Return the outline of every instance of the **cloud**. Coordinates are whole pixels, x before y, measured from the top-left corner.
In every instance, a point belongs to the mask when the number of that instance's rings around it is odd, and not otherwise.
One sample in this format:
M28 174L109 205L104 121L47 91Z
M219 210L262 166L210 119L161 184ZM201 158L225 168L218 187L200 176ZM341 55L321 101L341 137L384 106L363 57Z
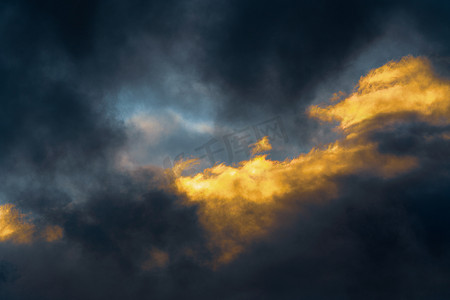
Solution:
M411 122L408 117L412 114L416 116L413 120L436 126L448 126L450 117L450 82L435 76L426 58L406 57L397 62L391 62L370 72L360 80L355 92L344 99L325 108L314 106L310 107L310 115L327 121L338 120L340 129L344 135L341 139L331 144L318 147L294 159L281 162L268 160L266 155L258 156L235 166L218 165L194 176L176 178L175 187L182 194L186 195L185 201L187 205L194 203L200 205L199 216L201 224L210 232L211 247L217 254L217 264L228 262L245 249L248 244L259 239L275 226L275 218L279 210L291 209L288 203L294 197L298 202L319 201L327 201L338 198L340 187L336 179L345 176L369 174L381 178L394 178L403 173L412 171L419 166L421 157L405 154L392 154L379 152L379 143L370 139L370 133L401 124Z
M449 6L446 1L317 2L275 1L105 1L3 1L0 5L0 199L5 214L0 248L0 299L273 299L450 298L448 211L449 132L447 95ZM228 133L279 115L289 137L289 160L275 160L275 153L256 156L240 165L218 167L192 177L176 177L153 165L204 143L214 129ZM320 103L341 89L342 96L327 106ZM122 157L128 168L117 166ZM351 90L363 73L359 86ZM410 52L414 57L399 59Z
M18 211L13 204L0 205L0 242L4 242L11 241L18 244L26 244L30 243L38 237L44 238L46 241L51 242L60 239L63 235L62 228L58 226L47 226L41 230L40 234L37 233L37 229L33 223L27 219L27 216Z
M330 121L336 120L340 122L341 129L354 134L358 131L357 126L364 127L368 123L374 124L374 120L381 117L387 122L390 118L395 120L406 114L417 115L418 121L436 125L447 125L450 112L448 97L449 93L449 79L440 79L433 72L429 61L424 58L417 58L405 57L401 61L389 63L382 67L372 71L359 81L356 92L340 103L324 109L314 106L310 109L310 114L323 120ZM377 126L387 126L383 122ZM364 132L368 128L360 128Z
M13 205L9 204L5 204L0 207L0 220L1 222L0 241L4 242L5 241L11 240L17 243L26 243L31 241L31 237L33 233L34 229L33 225L23 220L24 216L15 209Z

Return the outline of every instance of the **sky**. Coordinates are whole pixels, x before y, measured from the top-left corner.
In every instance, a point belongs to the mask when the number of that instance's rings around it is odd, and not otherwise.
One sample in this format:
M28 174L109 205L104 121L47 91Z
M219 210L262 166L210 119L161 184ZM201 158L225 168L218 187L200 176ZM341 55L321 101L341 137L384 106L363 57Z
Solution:
M0 5L0 300L106 299L450 299L450 1L385 1L147 0L91 0L43 1L3 0Z

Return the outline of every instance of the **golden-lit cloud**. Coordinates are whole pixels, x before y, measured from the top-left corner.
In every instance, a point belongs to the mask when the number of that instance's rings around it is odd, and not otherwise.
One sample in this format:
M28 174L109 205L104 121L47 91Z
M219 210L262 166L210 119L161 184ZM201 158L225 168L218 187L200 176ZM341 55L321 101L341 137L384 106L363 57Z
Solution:
M47 226L44 230L42 235L47 242L52 242L61 239L63 236L63 231L61 227L57 226Z
M5 204L0 206L0 242L9 241L16 243L27 243L31 242L35 229L34 225L30 223L26 220L26 216L22 214L11 204Z
M437 125L448 124L450 113L450 85L449 80L438 78L434 73L430 63L426 58L406 56L398 62L390 62L379 68L371 71L365 76L361 78L355 92L339 103L323 108L312 106L309 111L311 116L327 121L336 121L340 123L339 127L348 133L356 131L358 125L363 125L368 121L381 117L393 116L396 120L397 116L414 114L422 121Z
M251 150L251 154L253 155L264 152L270 151L272 148L272 147L267 136L264 137L255 143L250 145Z
M416 58L408 56L397 62L391 62L370 72L360 80L354 92L342 100L333 97L333 104L327 107L312 106L309 110L310 116L326 121L339 121L338 129L344 134L342 138L331 144L318 147L291 160L279 161L269 160L266 155L258 155L237 165L229 166L223 164L212 167L192 176L181 176L180 170L192 161L175 167L175 190L182 196L186 205L198 205L199 221L208 233L210 249L217 255L212 265L216 266L231 261L253 242L263 238L278 224L277 215L289 208L292 202L321 201L336 198L339 194L339 187L336 179L340 176L366 174L383 178L390 178L411 170L419 165L419 157L379 153L377 143L369 139L367 133L374 129L379 129L390 123L404 121L404 117L414 115L418 120L436 125L450 124L450 82L439 78L433 73L430 63L424 58ZM254 154L270 149L270 144L266 138L254 145Z
M169 254L166 252L157 248L152 248L149 252L148 259L144 261L144 262L141 267L145 271L157 269L165 267L169 262Z
M28 219L26 215L22 213L11 204L0 205L0 242L5 242L10 241L17 244L24 244L31 243L36 237L36 232L39 231L33 223ZM39 234L42 238L49 242L61 239L63 234L62 228L58 226L48 226Z

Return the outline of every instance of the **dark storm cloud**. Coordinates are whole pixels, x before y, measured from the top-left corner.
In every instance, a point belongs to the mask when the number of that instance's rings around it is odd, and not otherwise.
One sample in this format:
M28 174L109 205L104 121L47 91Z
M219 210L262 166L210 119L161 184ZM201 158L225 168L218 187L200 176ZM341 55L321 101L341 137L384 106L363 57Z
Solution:
M380 143L380 152L418 155L424 158L419 170L390 181L373 178L340 178L343 195L328 205L310 205L295 217L287 216L292 223L267 241L256 245L236 261L215 271L203 263L210 257L195 208L181 206L176 196L159 188L160 170L124 175L114 168L116 154L127 142L125 125L116 119L116 108L106 95L117 93L121 87L148 85L165 96L164 78L174 71L218 88L221 96L212 104L218 117L226 120L250 116L255 108L271 117L276 111L285 112L307 106L318 83L340 72L352 58L384 33L386 24L406 15L415 26L411 28L435 46L430 54L438 57L449 55L449 4L445 1L368 1L318 1L306 3L295 1L169 1L3 1L0 10L0 201L10 202L34 216L37 226L58 225L64 229L64 239L51 243L37 242L31 245L0 244L0 296L4 299L254 299L290 299L433 298L449 298L450 240L448 219L449 141L435 137L448 130L413 121L404 126L373 134L372 139ZM153 248L166 253L169 259L163 266L143 269ZM196 101L172 98L156 104L196 108ZM315 124L297 119L297 127L304 129L315 133Z
M269 243L260 244L226 268L226 277L220 284L226 286L224 299L291 299L295 298L318 299L396 299L400 298L417 299L445 299L449 297L450 232L448 228L449 162L434 153L449 156L449 146L447 142L438 146L430 143L422 147L423 160L420 169L394 180L381 180L370 174L337 178L341 190L340 197L327 204L312 203L300 208L301 212L296 211L293 223L276 232ZM283 216L283 220L293 220L289 215Z
M53 207L52 211L41 206L42 212L48 222L62 226L65 234L64 239L51 245L39 244L25 247L4 245L0 251L12 261L1 269L4 274L6 291L22 299L46 299L50 298L87 299L104 298L113 299L158 297L163 298L167 295L175 296L182 293L183 282L189 283L194 278L198 280L211 273L210 269L194 264L187 251L199 252L205 259L209 254L198 247L203 244L203 233L198 225L194 208L187 208L176 203L177 199L153 187L149 189L148 185L154 175L148 171L143 171L138 175L141 179L114 176L107 179L104 183L105 188L91 194L87 202L74 204L69 207ZM146 262L151 259L151 253L155 248L168 254L168 264L146 267ZM11 284L13 273L17 269L26 271L17 282ZM51 204L52 193L40 192L48 198L47 206Z
M66 212L59 212L53 216L66 230L65 240L53 244L15 247L2 246L1 251L10 261L3 269L8 279L4 284L6 295L18 295L18 299L96 298L121 299L125 297L172 299L182 297L186 299L290 299L300 297L310 299L359 299L363 297L371 299L407 297L413 299L433 298L444 299L448 297L449 256L450 236L448 232L448 166L436 168L437 160L408 175L389 181L380 180L369 175L339 179L343 194L329 205L313 204L302 206L301 212L293 218L291 214L284 218L293 221L276 233L265 242L257 244L245 254L230 264L213 271L180 252L183 246L193 246L201 244L202 231L197 227L194 210L177 207L169 197L158 192L146 192L145 187L115 179L113 188L93 196L89 202ZM140 268L148 249L153 246L161 248L170 253L171 261L167 268L145 271Z
M388 25L395 24L406 27L405 33L414 32L417 27L420 34L426 35L430 43L436 43L437 47L433 47L433 55L448 55L448 46L449 24L447 18L449 6L441 1L404 3L400 1L346 1L342 2L324 1L305 2L299 1L229 1L224 5L225 17L217 17L216 26L208 27L204 36L205 50L201 68L206 80L211 80L220 86L229 101L225 111L228 118L247 116L258 107L263 107L268 110L286 112L298 105L304 108L313 96L314 90L318 83L340 72L346 66L363 50L388 30ZM411 22L404 22L404 18L411 18ZM399 35L398 40L404 38Z
M47 24L48 19L29 8L17 8L18 4L3 3L4 24L2 28L1 67L1 115L0 120L1 157L3 165L19 165L28 162L36 167L51 168L55 165L72 160L76 163L87 162L97 158L115 144L121 137L106 117L98 96L85 93L79 89L79 84L72 74L53 79L49 71L60 63L59 57L52 58L54 48L59 47L57 37L52 36L60 27ZM65 73L64 66L58 72Z
M266 106L272 110L289 109L296 105L294 100L306 95L312 92L315 85L329 74L339 71L348 57L357 54L361 47L379 35L383 25L383 20L388 21L392 7L388 2L381 2L376 5L372 2L348 1L343 2L323 1L306 2L292 1L232 1L228 3L227 17L211 33L215 38L208 41L205 69L208 75L216 79L225 91L231 91L229 109L242 106L242 102L256 106Z

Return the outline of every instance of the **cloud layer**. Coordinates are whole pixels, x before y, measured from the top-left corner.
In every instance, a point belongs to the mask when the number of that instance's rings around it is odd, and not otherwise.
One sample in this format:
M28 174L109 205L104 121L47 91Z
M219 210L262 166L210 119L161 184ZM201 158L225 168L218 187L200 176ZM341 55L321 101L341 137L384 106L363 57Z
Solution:
M0 294L1 300L79 299L387 299L446 299L450 297L450 241L448 229L450 115L449 68L449 4L445 1L318 1L311 3L292 1L92 1L6 1L0 4ZM220 165L187 177L177 165L172 171L161 169L162 159L192 149L211 139L274 117L282 118L289 141L278 154L265 139L254 147L253 157L236 165Z
M361 79L354 93L342 100L325 108L314 106L310 108L310 115L330 122L334 117L340 121L339 128L344 133L342 139L328 145L324 145L294 159L281 162L268 160L265 155L255 157L249 161L242 161L239 166L219 165L194 176L176 178L175 184L177 189L186 195L188 203L200 203L200 220L211 233L212 247L219 247L218 262L227 262L240 252L247 243L259 238L275 225L273 219L278 210L292 210L290 202L294 199L298 202L325 201L338 198L340 187L336 180L344 176L372 176L388 179L420 167L421 157L407 153L402 154L380 153L379 143L371 138L374 132L379 134L396 127L416 122L436 128L437 134L430 133L422 138L448 141L449 134L448 129L450 117L450 82L436 77L426 59L406 57L398 62L392 62L371 72Z

